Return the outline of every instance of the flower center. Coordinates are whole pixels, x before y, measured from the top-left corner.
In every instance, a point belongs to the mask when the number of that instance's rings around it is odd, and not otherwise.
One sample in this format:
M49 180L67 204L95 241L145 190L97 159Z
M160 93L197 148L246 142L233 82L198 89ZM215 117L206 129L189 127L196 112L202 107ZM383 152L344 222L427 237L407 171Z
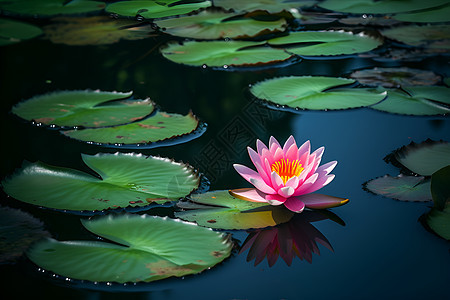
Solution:
M271 170L276 172L281 178L284 184L291 178L295 176L299 176L300 174L304 169L301 164L298 160L289 161L289 159L284 159L284 158L274 162L271 166Z

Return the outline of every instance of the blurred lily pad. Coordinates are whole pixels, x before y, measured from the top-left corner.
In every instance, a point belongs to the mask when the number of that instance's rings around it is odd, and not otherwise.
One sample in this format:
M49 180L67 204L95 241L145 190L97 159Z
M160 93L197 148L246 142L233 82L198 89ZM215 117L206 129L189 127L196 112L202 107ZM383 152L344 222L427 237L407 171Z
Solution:
M194 135L198 130L201 135L200 129L201 125L196 117L190 111L187 115L173 114L158 111L146 119L124 125L109 127L80 129L61 131L64 135L77 140L103 146L111 147L134 148L134 146L143 148L156 146L164 144L178 143L183 141L187 141L187 138L193 138L199 135Z
M262 33L268 33L278 31L283 31L287 25L286 20L282 18L271 21L262 21L254 19L250 17L240 16L232 13L219 11L212 11L206 10L197 14L190 16L160 20L154 22L167 33L176 36L199 39L239 38L252 37Z
M18 21L0 18L0 46L2 46L16 43L33 38L42 34L42 30L38 27L34 25Z
M11 1L7 0L2 0L0 3L0 9L12 13L22 15L41 16L46 17L63 14L78 14L99 11L104 9L105 3L100 1L82 0L41 0L37 1L33 0L15 0Z
M80 280L87 280L95 282L116 282L120 283L135 282L149 282L174 276L179 277L199 273L219 263L228 257L231 253L232 245L225 236L209 229L172 219L146 215L129 215L107 216L81 222L85 228L92 232L113 242L91 241L59 241L52 239L43 240L32 247L27 254L30 259L40 267L68 278Z
M132 0L130 1L120 1L108 4L105 10L110 13L119 14L117 15L132 17L140 16L147 19L151 19L167 17L181 15L189 13L202 8L211 7L211 1L207 1L188 3L177 0L167 0L163 1L151 0Z
M330 10L350 13L365 14L389 14L419 10L435 7L440 5L447 4L448 0L431 0L427 1L417 0L400 0L402 1L394 0L354 0L350 1L334 0L326 0L318 4L321 7Z
M113 19L107 16L95 16L91 17L60 17L52 19L53 23L43 27L46 37L54 43L70 45L99 45L115 43L122 39L127 40L136 40L145 38L150 36L153 31L150 25L139 25L136 21L120 19Z
M400 21L409 22L421 22L425 23L442 22L450 22L450 5L447 4L446 6L440 6L433 9L429 9L422 11L412 12L394 15L392 18Z
M439 83L443 78L431 71L402 67L380 68L376 67L372 69L368 69L358 70L352 73L350 76L365 85L389 87L409 86L420 85L431 85Z
M288 210L277 206L272 206L267 203L253 202L242 200L234 197L226 190L213 191L202 194L192 194L189 198L190 202L181 201L176 205L187 210L175 213L175 217L188 221L196 222L199 225L219 229L238 229L261 228L272 226L289 221L294 214Z
M403 166L414 173L424 176L430 176L435 172L444 167L450 164L450 143L443 141L437 141L427 140L421 143L415 143L413 142L396 150L390 155L388 155L385 159L391 162L395 165Z
M13 113L26 120L49 125L54 125L68 127L97 127L110 126L124 124L141 119L150 114L154 109L154 105L149 99L145 100L123 100L132 96L132 92L125 93L84 90L77 91L67 91L55 92L37 96L22 102L12 108Z
M387 89L387 98L381 102L370 107L370 108L391 113L411 115L441 115L450 113L450 109L437 101L442 99L442 97L449 94L450 89L443 87L434 86L430 87L427 87L419 93L414 93L412 92L421 87L404 87L403 90L397 89ZM407 91L411 91L411 93L407 93Z
M33 243L44 237L49 237L50 235L44 228L44 224L33 216L27 213L17 209L6 207L0 207L0 264L13 263L17 261L29 247Z
M373 92L367 89L361 88L336 88L338 87L348 85L356 82L351 79L331 77L315 76L291 76L289 77L281 77L267 80L257 83L250 88L251 93L256 97L280 105L284 105L295 108L314 110L337 109L344 109L362 107L376 103L382 100L386 94L385 92Z
M294 55L285 52L283 49L268 47L265 42L241 41L189 41L181 44L177 42L171 42L161 49L162 55L173 62L194 66L223 67L227 68L237 66L260 66L266 64L286 61Z
M193 169L184 164L175 162L165 158L153 157L146 157L141 154L125 154L118 153L112 154L82 155L84 163L95 172L98 176L72 169L49 165L41 162L31 163L25 163L23 167L2 182L3 189L10 196L20 201L43 207L73 212L96 212L108 209L135 207L143 207L153 203L161 204L170 201L176 200L187 195L199 186L200 178Z
M266 11L270 13L277 13L283 11L283 10L288 11L302 7L315 5L318 1L306 0L265 0L251 1L229 0L215 0L214 5L224 8L228 10L240 11L249 12L261 10Z
M431 201L432 199L430 188L430 180L422 176L408 176L400 174L399 176L395 177L388 175L371 180L365 183L364 187L371 192L385 197L405 201L412 201L416 202Z
M302 56L330 56L352 54L366 52L376 48L382 44L381 40L371 37L363 33L355 34L351 32L339 31L333 31L303 31L291 33L289 35L268 40L269 45L280 47L291 53Z
M450 49L450 25L428 25L424 26L416 25L409 25L407 26L403 26L391 28L380 31L382 35L389 38L403 43L407 45L418 47L425 47L433 49L443 49L447 50Z

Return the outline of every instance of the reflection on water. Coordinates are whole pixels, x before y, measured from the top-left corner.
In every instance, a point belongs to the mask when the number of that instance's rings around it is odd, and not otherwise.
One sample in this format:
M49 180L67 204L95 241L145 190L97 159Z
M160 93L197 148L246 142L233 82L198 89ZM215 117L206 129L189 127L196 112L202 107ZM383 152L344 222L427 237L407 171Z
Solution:
M324 246L331 251L333 251L333 247L325 236L316 228L310 223L327 219L337 218L342 225L343 221L339 219L336 215L328 216L322 212L312 211L305 211L301 214L296 214L289 222L281 224L275 227L251 231L244 242L240 250L239 255L249 249L247 256L247 262L255 260L254 265L259 265L266 257L269 267L272 267L277 261L280 256L289 267L292 263L293 259L297 257L301 260L305 260L312 264L312 257L313 253L320 255L318 243Z

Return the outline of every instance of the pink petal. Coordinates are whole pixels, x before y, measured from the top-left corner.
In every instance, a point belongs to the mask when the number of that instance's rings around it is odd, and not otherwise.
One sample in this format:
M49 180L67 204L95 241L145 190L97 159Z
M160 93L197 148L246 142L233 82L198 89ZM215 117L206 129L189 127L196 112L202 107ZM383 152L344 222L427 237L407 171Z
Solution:
M291 135L286 141L283 147L283 151L285 152L294 144L297 149L296 142L293 136Z
M285 156L289 161L293 161L298 159L299 158L298 153L298 149L296 145L294 144L295 145L291 145L287 150L283 150L285 151ZM304 167L303 165L302 167Z
M269 139L269 150L273 151L272 150L272 147L277 146L279 148L281 148L281 146L278 141L277 141L275 137L271 136Z
M323 176L318 178L315 182L306 189L305 190L304 189L302 194L306 194L314 192L325 186L331 182L333 180L335 176L334 174L330 174L330 175Z
M288 198L293 195L295 191L292 187L288 186L284 186L286 187L283 187L278 190L278 194L283 197L286 198Z
M325 175L327 175L334 169L337 164L337 161L332 161L325 164L324 164L317 169L317 173Z
M268 150L267 146L261 141L259 139L256 141L257 151L260 155L262 154L262 150L264 149Z
M253 202L262 202L269 203L272 205L279 205L285 202L286 198L284 198L276 194L270 195L271 194L266 194L254 188L243 188L239 189L229 190L230 195L239 199L248 201Z
M274 162L279 161L279 160L284 158L285 156L285 155L282 149L281 148L277 148L275 151L274 155L273 153L273 158Z
M314 209L323 209L335 207L343 205L349 202L349 199L331 196L320 194L307 194L295 197L306 205L306 207Z
M300 200L296 198L298 197L289 197L284 203L285 206L290 210L294 212L299 213L303 211L305 207L305 204Z
M245 179L250 182L250 180L251 178L262 179L259 173L243 165L237 164L233 164L233 166L238 173Z
M293 188L294 190L297 189L297 188L299 184L299 178L296 176L295 176L291 178L286 182L285 186L289 186Z
M259 190L264 193L269 194L275 194L277 193L273 188L268 185L261 179L261 180L254 178L250 178L250 183L251 183Z
M272 194L274 195L266 195L266 199L270 204L275 206L283 204L286 200L286 198L281 196L277 194Z
M293 196L298 196L304 194L305 194L305 190L306 190L314 184L318 177L318 175L319 174L315 173L304 181L303 184L301 184L294 193Z
M309 156L310 150L310 141L308 140L305 142L299 147L298 152L300 159L306 152Z
M280 176L274 171L271 174L271 180L272 186L275 190L279 190L280 188L284 186L283 182Z
M266 172L261 160L261 158L258 153L255 152L252 148L248 147L248 152L251 159L257 170L257 171L265 182L266 184L270 184L271 183L269 173Z

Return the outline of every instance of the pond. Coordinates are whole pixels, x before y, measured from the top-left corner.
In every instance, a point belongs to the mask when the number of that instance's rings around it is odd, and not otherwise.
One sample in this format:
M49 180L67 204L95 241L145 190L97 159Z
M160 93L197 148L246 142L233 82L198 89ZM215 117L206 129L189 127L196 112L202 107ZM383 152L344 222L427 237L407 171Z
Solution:
M439 20L450 5L448 1L430 1L430 7L413 8L418 23L411 23L405 8L397 7L389 1L375 1L397 9L400 17L397 21L392 14L375 22L384 13L376 5L371 16L338 5L329 0L296 4L302 14L317 17L309 22L295 14L252 15L254 19L271 20L288 19L287 30L245 39L252 42L229 55L234 58L242 52L265 49L307 52L259 63L250 60L279 54L247 54L242 65L220 61L214 68L216 51L236 42L237 38L210 38L225 44L199 46L206 63L185 62L172 58L188 49L165 50L171 43L177 46L190 44L175 31L158 32L151 16L141 15L136 19L103 9L69 16L90 27L101 26L86 19L104 16L108 21L121 22L122 30L139 24L140 36L97 45L88 31L58 33L59 40L50 40L48 31L33 38L3 45L0 53L2 78L1 125L3 144L0 236L1 240L0 285L4 294L18 299L34 292L45 298L91 299L132 297L138 299L380 299L446 299L450 268L448 201L439 210L437 196L431 197L429 183L438 186L438 176L411 170L401 158L419 149L419 165L446 167L450 159L448 144L450 135L448 79L450 75L447 19ZM150 206L105 210L45 207L45 202L64 194L73 202L82 197L85 185L66 185L62 180L38 202L39 177L21 180L18 194L13 195L9 186L25 166L24 161L77 170L96 178L108 178L101 168L115 176L116 168L128 168L139 175L153 171L150 159L135 162L108 160L100 167L93 167L96 158L119 152L167 158L188 164L202 174L202 187L187 198L193 200L216 191L254 187L236 172L232 164L240 164L254 168L246 147L255 149L258 138L267 146L272 135L282 144L292 135L299 146L309 139L312 151L324 145L322 164L336 160L335 178L318 193L350 200L345 205L324 210L305 209L302 213L292 213L282 205L270 208L282 210L278 218L252 219L259 226L239 226L243 212L224 214L224 223L215 214L192 220L227 236L221 244L229 246L229 257L216 261L197 274L187 274L151 282L77 279L38 265L27 243L43 235L58 241L104 241L118 247L135 233L133 228L115 229L121 217L148 216L140 219L191 217L192 202L175 205L178 195L172 202L152 200ZM162 142L145 141L128 145L112 142L90 143L61 134L70 129L20 117L11 110L27 99L55 92L84 91L133 92L133 99L151 99L162 114L194 115L201 122L181 137ZM361 53L311 55L304 49L321 44L326 51L335 51L337 41L276 41L276 37L299 31L338 31L344 28L348 32L367 32L367 39L349 48L362 47ZM436 41L423 40L417 45L379 34L403 26L443 26L435 31ZM256 88L272 79L289 77L301 78L288 93L310 93L319 95L314 100L277 102L286 85L256 93ZM2 19L26 22L48 30L60 27L68 20L11 12L0 2L4 9ZM396 177L401 173L412 180L425 178L417 184L380 183L381 191L368 192L367 182L385 175ZM86 273L109 272L112 255L92 262ZM388 99L401 92L405 101L390 107L395 113L373 108L386 100L386 90ZM176 250L188 256L193 245L201 245L195 235L187 234ZM443 214L441 231L433 232L426 220L430 211ZM390 68L382 76L351 77L354 71ZM92 229L96 219L113 218L103 230L113 232L103 235ZM448 198L448 167L438 192ZM155 239L150 252L159 246L157 235L146 225L137 225ZM39 226L14 217L18 211L27 213ZM184 177L175 183L178 193L187 181ZM424 195L411 202L419 185ZM186 127L175 123L172 136ZM233 198L225 191L225 204L228 198L245 203L256 203ZM251 7L237 7L234 12L257 10ZM329 83L329 78L347 78L342 82ZM182 17L161 19L183 23ZM213 247L214 240L206 240L204 247ZM146 129L155 129L158 125L140 125ZM380 45L369 46L374 38L380 41ZM393 83L385 78L396 72ZM426 113L430 106L437 110L433 113ZM204 13L204 7L192 15ZM393 152L409 144L406 150ZM361 4L368 14L373 11ZM219 229L225 222L229 228ZM313 81L301 81L312 76ZM76 131L88 130L81 126Z

